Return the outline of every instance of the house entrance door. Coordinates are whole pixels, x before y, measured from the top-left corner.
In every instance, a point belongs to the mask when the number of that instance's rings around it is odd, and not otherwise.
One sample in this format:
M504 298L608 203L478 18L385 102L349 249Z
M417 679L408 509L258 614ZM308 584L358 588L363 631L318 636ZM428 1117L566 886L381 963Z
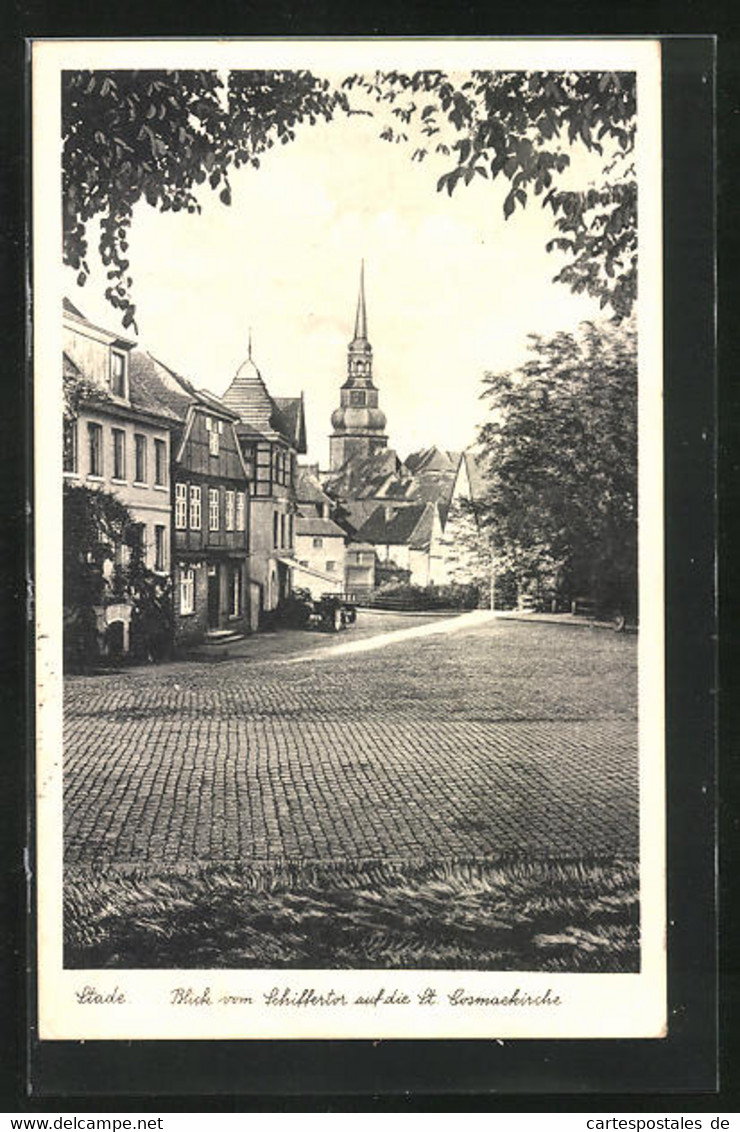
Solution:
M220 580L217 566L208 566L208 625L209 629L215 629L219 627L220 598Z

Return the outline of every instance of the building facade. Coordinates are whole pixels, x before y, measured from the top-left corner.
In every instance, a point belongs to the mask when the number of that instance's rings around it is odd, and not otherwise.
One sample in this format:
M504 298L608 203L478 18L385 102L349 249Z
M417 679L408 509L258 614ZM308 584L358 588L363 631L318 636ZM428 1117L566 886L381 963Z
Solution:
M299 567L313 571L315 575L321 575L314 583L304 583L313 593L322 579L325 584L320 592L341 592L344 588L345 568L346 534L344 530L329 518L297 515L295 526L295 556Z
M67 413L64 424L63 473L66 482L112 493L124 504L133 520L128 542L117 547L115 561L105 563L106 593L96 612L102 651L108 651L105 642L115 635L117 652L128 652L130 643L131 603L126 599L117 600L112 583L116 567L128 566L133 542L139 543L143 564L165 584L171 573L171 418L141 389L136 376L134 341L92 323L67 299L63 307L63 370L65 389L74 391L74 412Z
M172 563L175 645L183 649L206 639L219 639L226 635L241 635L251 628L249 578L250 525L248 476L236 433L237 416L211 393L195 389L192 384L146 352L134 351L131 366L137 387L169 417L172 436Z
M376 578L376 558L375 547L369 543L351 540L348 544L345 553L345 589L347 593L360 599L370 597L375 588Z
M392 581L407 581L417 586L442 585L449 579L441 550L443 525L438 502L422 504L380 505L357 532L356 542L373 546L377 560L380 577Z
M234 426L234 417L224 407L201 401L190 406L173 465L174 586L176 643L183 645L209 636L217 637L225 633L241 635L250 629L248 480Z
M221 400L235 414L237 434L250 484L250 585L258 623L267 623L292 591L295 544L297 456L306 452L305 419L303 397L275 398L271 396L253 359L250 339L248 355Z

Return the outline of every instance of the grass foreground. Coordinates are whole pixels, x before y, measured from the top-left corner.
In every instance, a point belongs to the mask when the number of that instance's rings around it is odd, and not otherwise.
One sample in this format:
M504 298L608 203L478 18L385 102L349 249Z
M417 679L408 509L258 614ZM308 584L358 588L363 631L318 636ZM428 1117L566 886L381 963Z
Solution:
M638 865L631 860L517 860L492 862L477 861L390 863L347 862L325 865L302 863L229 864L194 866L185 871L170 868L70 867L65 874L65 968L214 968L453 969L513 971L632 972L639 970Z

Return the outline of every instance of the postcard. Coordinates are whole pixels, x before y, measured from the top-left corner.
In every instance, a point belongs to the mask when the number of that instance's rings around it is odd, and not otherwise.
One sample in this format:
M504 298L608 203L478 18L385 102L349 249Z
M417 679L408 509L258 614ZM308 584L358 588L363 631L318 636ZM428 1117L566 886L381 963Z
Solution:
M32 44L34 445L36 559L38 1010L40 1039L657 1038L666 1036L660 46L656 40L37 40Z

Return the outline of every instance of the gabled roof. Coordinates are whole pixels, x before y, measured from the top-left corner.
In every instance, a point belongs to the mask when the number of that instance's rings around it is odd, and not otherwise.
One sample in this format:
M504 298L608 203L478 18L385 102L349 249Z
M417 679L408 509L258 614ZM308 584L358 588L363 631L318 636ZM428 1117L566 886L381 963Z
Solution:
M330 504L334 501L323 489L317 476L305 466L299 465L297 469L296 482L296 498L299 503L313 503Z
M136 344L134 340L126 337L115 330L110 330L92 322L65 296L62 301L63 313L70 316L92 330L100 334L112 344L129 349Z
M438 510L438 503L429 503L425 506L423 514L416 526L409 540L410 549L424 550L428 549L431 543L434 526L435 514Z
M295 521L295 534L300 535L308 536L341 537L343 540L346 536L346 532L332 520L318 517L305 517L298 515Z
M219 398L205 390L198 390L187 380L145 351L134 350L130 356L129 380L130 398L132 406L159 414L179 423L183 423L191 406L200 406L234 420L235 416Z
M459 453L452 453L441 450L434 445L428 448L422 449L409 455L404 462L409 471L415 474L422 471L433 472L455 472L459 461Z
M442 472L428 471L422 470L414 476L408 498L416 502L437 503L446 510L449 506L452 496L457 475L457 469Z
M63 376L73 378L82 378L82 372L66 351L63 351Z
M324 482L325 491L338 498L359 499L377 496L381 493L389 477L398 475L400 463L395 450L384 448L368 456L356 456L349 459L338 472L331 474Z
M280 425L276 427L299 453L304 454L307 450L304 406L303 395L299 397L277 397L273 398L281 418Z
M376 544L415 545L420 539L424 540L427 524L431 535L433 519L433 505L425 504L395 507L391 508L381 504L376 508L368 519L359 529L356 536L357 540ZM422 524L418 535L416 529Z
M381 489L379 493L384 498L393 501L411 501L413 497L414 480L410 478L404 479L394 478L385 484Z
M65 296L63 299L63 309L66 313L70 313L86 322L87 320L80 310Z
M479 500L487 494L488 488L487 461L481 452L472 447L465 450L463 454L470 487L470 491L472 500Z
M349 500L341 502L337 520L346 527L350 533L357 531L370 516L378 505L375 499L367 500Z

